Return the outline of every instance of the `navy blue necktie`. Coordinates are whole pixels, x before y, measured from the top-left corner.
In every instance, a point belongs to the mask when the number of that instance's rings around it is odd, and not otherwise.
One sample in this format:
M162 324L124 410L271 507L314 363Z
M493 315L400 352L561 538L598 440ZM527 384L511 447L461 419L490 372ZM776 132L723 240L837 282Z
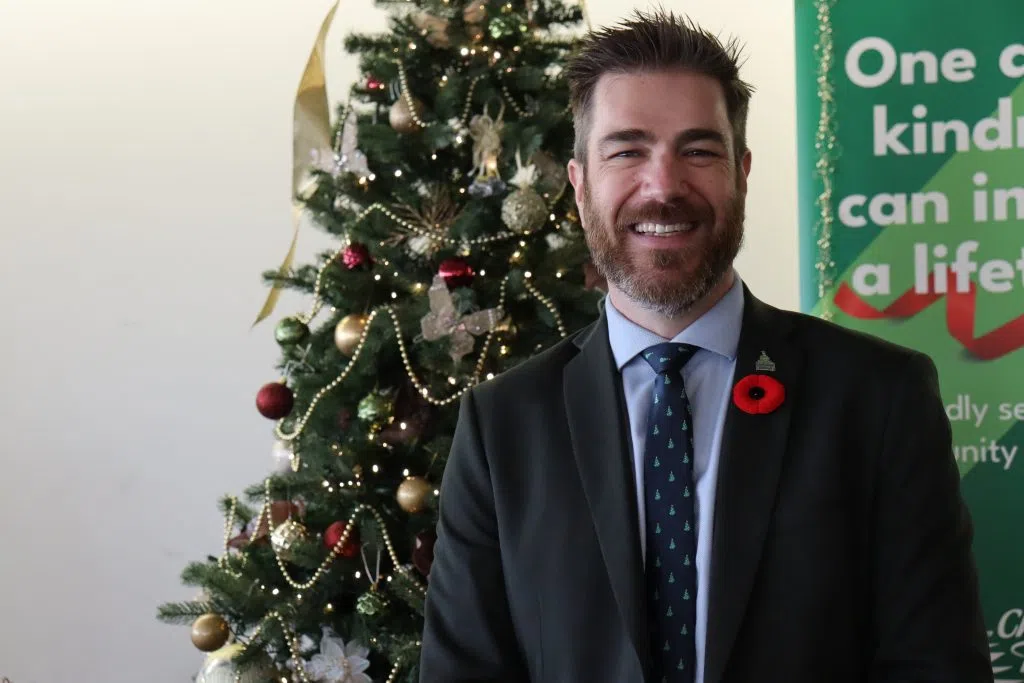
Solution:
M696 616L697 579L696 561L697 541L695 517L695 487L693 473L692 415L680 371L699 348L690 345L674 343L663 343L646 349L642 355L657 374L646 436L644 474L646 521L646 575L653 683L693 683L695 677L696 651L694 635Z

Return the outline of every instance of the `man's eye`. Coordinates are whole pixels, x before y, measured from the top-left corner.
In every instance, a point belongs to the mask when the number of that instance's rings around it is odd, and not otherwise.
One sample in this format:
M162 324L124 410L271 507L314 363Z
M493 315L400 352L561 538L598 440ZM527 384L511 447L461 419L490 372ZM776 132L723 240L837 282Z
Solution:
M704 149L692 149L686 151L685 154L687 156L716 156L716 153L710 150Z
M610 158L624 158L636 156L639 153L635 150L624 150L617 152L613 153Z

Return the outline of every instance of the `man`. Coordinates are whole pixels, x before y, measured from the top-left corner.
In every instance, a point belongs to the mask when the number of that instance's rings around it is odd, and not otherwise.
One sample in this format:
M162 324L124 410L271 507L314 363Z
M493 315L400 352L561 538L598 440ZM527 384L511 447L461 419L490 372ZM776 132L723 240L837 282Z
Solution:
M421 682L695 683L992 682L992 675L971 550L972 535L933 365L927 357L803 315L780 311L754 298L731 267L742 241L745 197L751 160L744 133L751 88L739 79L736 48L669 14L654 12L592 36L569 70L577 138L569 173L594 263L608 281L609 293L600 320L572 338L466 395L442 487L438 536L428 592L420 674Z

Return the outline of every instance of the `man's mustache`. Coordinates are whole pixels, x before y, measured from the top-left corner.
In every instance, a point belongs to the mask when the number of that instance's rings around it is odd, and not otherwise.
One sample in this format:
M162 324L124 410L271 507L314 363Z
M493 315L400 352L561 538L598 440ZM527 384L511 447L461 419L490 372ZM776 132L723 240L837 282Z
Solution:
M710 211L705 207L698 207L689 202L679 201L668 203L649 203L621 212L618 222L619 227L624 229L629 226L640 223L651 222L668 224L693 222L697 223L711 220Z

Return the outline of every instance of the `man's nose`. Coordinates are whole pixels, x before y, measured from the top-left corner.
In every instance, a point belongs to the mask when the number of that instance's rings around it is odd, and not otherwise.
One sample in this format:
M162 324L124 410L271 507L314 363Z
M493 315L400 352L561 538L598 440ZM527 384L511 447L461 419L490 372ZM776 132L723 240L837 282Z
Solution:
M690 191L685 165L683 161L677 154L666 152L652 155L645 166L643 182L643 194L645 199L662 203L667 203L674 199L688 195Z

